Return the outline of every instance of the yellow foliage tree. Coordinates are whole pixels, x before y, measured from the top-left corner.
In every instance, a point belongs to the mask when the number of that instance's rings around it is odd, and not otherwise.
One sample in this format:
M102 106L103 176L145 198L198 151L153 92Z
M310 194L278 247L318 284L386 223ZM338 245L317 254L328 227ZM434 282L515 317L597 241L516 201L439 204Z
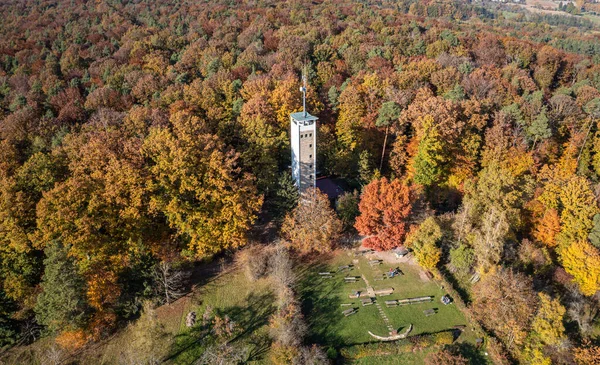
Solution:
M580 291L585 295L592 296L600 289L600 251L586 241L578 241L567 246L559 251L562 264L566 271L574 277L574 281L578 284Z
M532 328L542 343L549 345L559 345L562 341L566 339L564 332L563 318L565 314L566 310L557 299L553 299L549 296L543 293L538 293L540 306L536 315L532 323Z

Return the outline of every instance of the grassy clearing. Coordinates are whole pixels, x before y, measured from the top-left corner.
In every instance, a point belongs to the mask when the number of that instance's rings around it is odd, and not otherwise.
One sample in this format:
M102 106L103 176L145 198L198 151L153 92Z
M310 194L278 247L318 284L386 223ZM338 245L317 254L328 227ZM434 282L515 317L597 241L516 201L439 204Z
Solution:
M303 300L305 312L311 329L310 340L324 345L337 347L368 343L375 341L366 331L370 331L381 336L388 336L388 330L375 305L362 307L358 299L349 299L348 295L354 291L367 289L363 280L350 284L345 283L343 277L347 274L339 273L329 280L319 277L318 272L337 271L338 266L351 264L353 257L348 256L348 252L341 252L324 262L310 265L304 268L300 289L300 294ZM433 281L423 280L419 274L419 268L409 264L382 265L371 268L366 258L360 256L359 261L347 275L354 276L365 276L374 290L392 287L395 291L392 295L378 298L382 308L393 327L401 331L408 325L413 324L411 335L433 333L446 330L458 325L467 325L467 321L461 311L453 305L443 305L440 301L441 296L447 294ZM434 296L433 302L388 308L382 303L386 300L410 298L421 296ZM399 267L404 275L390 279L379 280L391 267ZM352 307L358 308L358 313L345 318L341 313L346 307L341 307L341 303L352 303ZM460 337L460 341L474 341L474 336L468 329ZM437 314L427 317L422 312L428 309L437 309Z
M255 282L249 282L241 270L236 269L224 273L196 290L190 303L181 315L170 319L170 326L177 328L168 358L172 364L191 364L202 355L205 349L201 335L195 327L190 329L185 326L185 316L191 311L197 312L197 321L202 321L202 314L210 307L215 314L221 317L228 316L240 327L241 333L233 340L251 347L251 358L256 361L261 361L268 350L270 344L267 327L269 318L275 309L274 303L275 297L271 290L269 279L261 279Z

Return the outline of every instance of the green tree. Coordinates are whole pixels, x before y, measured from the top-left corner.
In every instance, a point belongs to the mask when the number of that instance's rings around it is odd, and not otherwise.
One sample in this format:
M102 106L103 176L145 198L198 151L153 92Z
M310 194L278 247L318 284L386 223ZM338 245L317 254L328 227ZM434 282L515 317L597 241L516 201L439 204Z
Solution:
M379 173L375 169L373 165L371 152L364 150L359 154L358 167L358 176L360 184L364 186L370 183L374 179L378 178Z
M378 117L376 121L376 126L380 128L385 127L385 134L380 165L379 170L382 171L383 163L388 136L390 126L391 126L394 121L397 121L400 116L401 110L400 105L392 101L387 102L383 103L378 112Z
M547 112L545 106L542 111L538 115L527 129L527 133L529 137L533 139L533 147L534 149L538 140L543 140L547 139L552 136L552 132L549 124L549 120L546 114Z
M295 183L292 176L289 172L283 172L279 177L277 181L277 185L273 199L274 211L277 219L281 219L290 212L297 206L299 195L298 188Z
M38 296L34 311L35 310L37 321L47 327L49 331L54 332L81 328L85 323L88 307L85 298L85 282L78 272L73 259L68 256L68 249L58 242L54 242L46 247L45 251L46 257L44 261L45 266L43 279L41 285L42 291Z
M413 178L416 183L429 186L438 182L443 173L445 161L444 157L443 146L440 140L440 136L434 123L434 119L430 116L426 116L423 121L423 127L424 133L419 142L417 153L413 162L414 174Z
M450 252L450 264L455 268L460 271L464 273L468 272L471 268L473 264L475 259L473 249L465 244L460 244L459 246L451 249Z
M355 190L352 192L346 192L339 197L336 202L336 210L346 230L352 228L354 225L356 218L360 213L358 206L360 200L359 191Z

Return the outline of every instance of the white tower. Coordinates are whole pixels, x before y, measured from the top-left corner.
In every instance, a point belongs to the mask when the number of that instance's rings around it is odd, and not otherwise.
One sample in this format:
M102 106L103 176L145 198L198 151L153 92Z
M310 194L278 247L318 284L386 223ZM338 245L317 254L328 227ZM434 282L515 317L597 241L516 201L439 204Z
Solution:
M318 118L307 113L306 108L306 78L303 74L303 85L300 89L303 99L303 112L291 113L290 117L291 133L292 175L298 187L301 192L308 187L315 187L316 177L316 122Z

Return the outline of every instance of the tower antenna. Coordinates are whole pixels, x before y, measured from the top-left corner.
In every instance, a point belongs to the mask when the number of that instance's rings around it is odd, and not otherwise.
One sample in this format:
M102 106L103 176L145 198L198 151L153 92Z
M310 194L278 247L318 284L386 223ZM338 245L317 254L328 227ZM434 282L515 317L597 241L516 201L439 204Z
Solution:
M303 97L303 116L305 117L307 116L306 105L306 93L307 89L306 84L307 80L306 76L305 67L303 67L302 78L303 85L300 88L301 93L302 91Z

